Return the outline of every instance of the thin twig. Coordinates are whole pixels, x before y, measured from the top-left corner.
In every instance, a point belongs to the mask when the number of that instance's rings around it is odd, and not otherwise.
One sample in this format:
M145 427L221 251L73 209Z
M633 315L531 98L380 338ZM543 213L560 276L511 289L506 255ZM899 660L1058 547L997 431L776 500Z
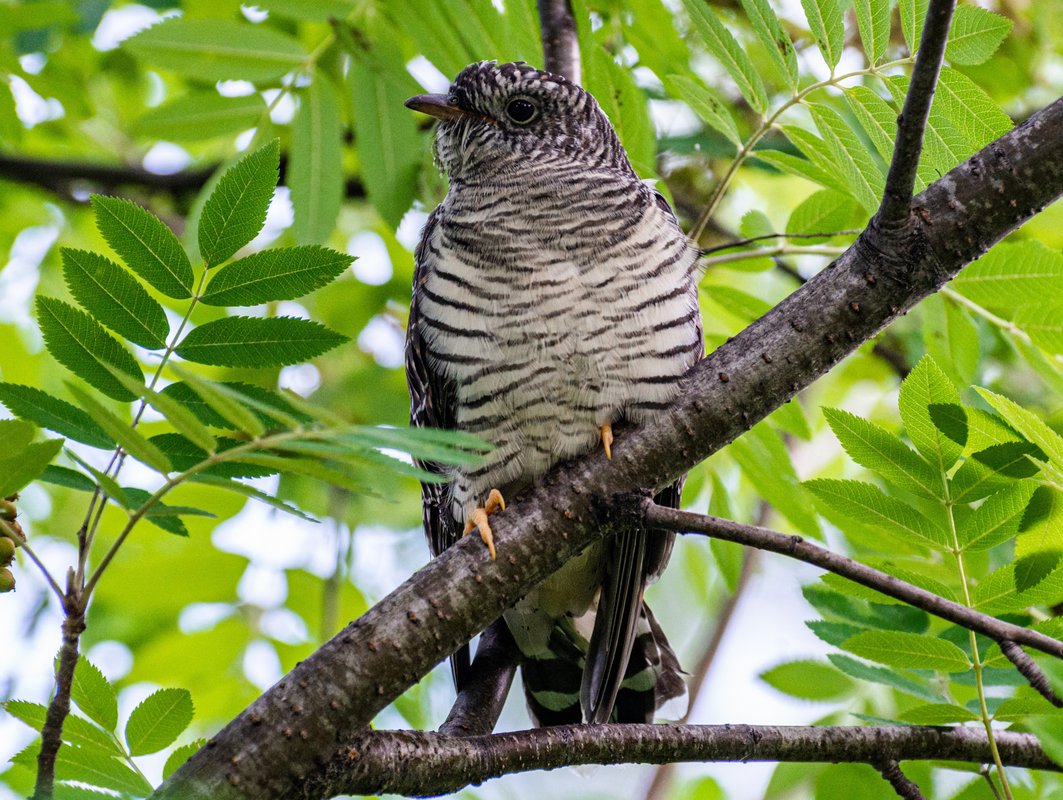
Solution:
M904 774L896 760L890 759L875 765L884 778L893 788L898 795L905 800L926 800L919 787Z
M1003 621L946 599L885 573L806 541L802 538L714 517L665 508L645 499L642 504L644 524L684 533L698 533L781 554L813 565L921 609L931 614L986 636L997 642L1012 641L1063 659L1063 642L1026 628Z
M746 245L765 240L782 238L789 239L814 238L831 238L843 235L856 235L862 232L862 229L850 229L838 231L815 233L772 233L724 243L700 250L700 258L716 252Z
M900 116L894 150L887 175L882 202L875 218L875 222L881 229L901 228L907 223L924 134L943 58L955 0L930 0L910 84Z

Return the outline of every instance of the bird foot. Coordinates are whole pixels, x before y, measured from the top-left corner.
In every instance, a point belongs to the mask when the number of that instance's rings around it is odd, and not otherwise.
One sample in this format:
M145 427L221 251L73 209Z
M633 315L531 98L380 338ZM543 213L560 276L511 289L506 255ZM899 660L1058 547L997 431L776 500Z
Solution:
M611 460L611 446L613 442L613 434L610 422L600 426L601 440L607 460Z
M505 500L498 489L492 489L483 507L475 508L466 520L463 535L468 535L473 529L478 529L483 543L487 545L491 559L496 560L496 552L493 539L493 534L488 521L489 515L505 509Z

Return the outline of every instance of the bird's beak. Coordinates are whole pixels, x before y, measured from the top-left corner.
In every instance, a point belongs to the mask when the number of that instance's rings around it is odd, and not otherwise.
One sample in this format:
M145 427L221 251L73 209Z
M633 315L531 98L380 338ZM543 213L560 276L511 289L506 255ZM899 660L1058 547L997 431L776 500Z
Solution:
M453 119L463 116L466 112L456 105L452 104L447 94L425 94L412 97L405 102L406 107L435 117L442 120Z

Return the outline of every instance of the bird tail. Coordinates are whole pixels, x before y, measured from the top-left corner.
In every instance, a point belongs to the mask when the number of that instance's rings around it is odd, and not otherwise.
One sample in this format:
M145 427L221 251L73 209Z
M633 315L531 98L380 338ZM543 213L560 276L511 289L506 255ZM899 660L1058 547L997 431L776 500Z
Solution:
M668 704L668 716L680 717L683 711L673 712L676 702L686 697L687 689L678 660L650 609L644 605L638 619L632 651L621 683L607 721L626 723L651 723L660 709ZM581 706L581 688L583 684L586 642L569 626L560 624L552 630L549 646L550 656L543 658L525 658L521 667L526 701L535 724L541 727L584 722Z

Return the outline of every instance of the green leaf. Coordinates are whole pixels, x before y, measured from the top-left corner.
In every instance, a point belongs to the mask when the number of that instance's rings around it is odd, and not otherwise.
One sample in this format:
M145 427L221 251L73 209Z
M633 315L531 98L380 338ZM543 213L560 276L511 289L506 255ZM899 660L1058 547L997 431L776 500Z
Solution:
M73 451L68 448L63 452L91 475L104 493L124 509L128 510L132 509L132 504L122 488L109 476L88 463Z
M157 752L173 743L192 721L194 710L190 693L186 689L172 688L159 690L150 695L131 712L125 731L125 738L131 755L136 756Z
M176 748L168 757L162 771L162 777L164 781L166 780L193 755L207 743L207 739L198 739L194 741Z
M789 453L779 436L770 426L761 423L731 445L730 452L740 466L744 475L757 489L758 494L771 504L799 530L806 535L817 538L822 536L819 524L807 493L803 490L791 461Z
M766 91L760 76L746 52L718 17L713 9L707 4L698 0L684 0L684 5L701 41L733 78L738 89L754 110L761 114L765 113L769 104Z
M843 181L828 172L808 159L785 152L770 150L756 150L753 157L758 159L780 171L804 178L819 185L848 196L849 192ZM817 142L816 148L825 149L823 142L813 134L808 135ZM788 130L791 126L782 126Z
M913 55L918 49L924 22L926 18L929 4L929 0L899 0L898 5L903 35L909 51Z
M950 122L965 138L971 151L979 149L1008 132L1013 126L1012 121L979 85L963 74L946 66L941 71L934 99L934 109Z
M39 476L51 462L62 448L63 440L56 439L29 444L14 452L6 448L0 460L0 498L14 494Z
M792 212L786 226L786 232L792 234L811 234L818 233L829 234L821 238L803 238L803 243L810 244L827 241L830 234L849 228L859 208L851 197L830 189L823 189L815 192L802 201Z
M966 297L978 304L988 308L1011 309L1029 305L1035 306L1044 303L1047 298L1063 297L1063 254L1038 241L1029 240L1017 243L1003 243L993 248L983 257L962 271L950 285Z
M266 431L265 424L250 410L230 394L222 390L219 384L203 379L188 370L175 365L171 365L175 372L183 378L193 392L216 414L235 429L253 436L260 436Z
M840 169L850 189L850 193L862 204L868 213L873 213L877 210L884 186L885 176L881 165L871 157L864 143L859 140L849 124L844 121L838 113L828 106L809 103L807 106L828 148L836 169Z
M219 306L249 306L276 301L298 298L327 284L343 273L354 259L349 255L321 247L305 246L301 247L271 249L253 254L233 262L217 271L212 278L202 299L205 304Z
M911 695L932 702L938 702L942 699L940 694L935 692L928 686L921 683L910 677L904 676L890 669L863 663L843 654L832 653L827 656L833 665L844 673L857 679L880 684L892 687Z
M943 488L939 475L915 452L906 446L901 440L884 429L851 413L837 409L824 408L823 413L832 430L838 438L846 452L855 462L868 469L877 472L889 481L899 486L932 497L939 497Z
M976 551L989 549L1013 537L1018 531L1021 520L1036 486L1033 481L1022 481L1013 484L990 496L970 515L960 520L957 526L957 535L960 545L966 550Z
M840 5L836 0L800 0L809 24L811 32L828 66L833 70L837 65L844 47L844 22Z
M854 7L859 31L869 62L873 65L879 61L888 47L891 23L891 13L889 0L855 0Z
M194 283L193 272L187 255L174 233L156 217L136 204L123 199L93 195L91 201L98 228L105 239L130 269L160 292L171 298L183 299L191 296Z
M38 320L49 352L65 367L108 396L121 401L136 399L110 372L106 365L112 366L141 381L143 373L132 355L97 322L88 314L54 298L38 296L36 303Z
M156 392L138 382L115 373L115 377L134 393L143 398L153 407L166 417L167 421L180 433L208 452L214 452L215 440L206 427L192 412L178 401L167 395Z
M791 90L797 90L799 82L799 73L796 52L792 42L784 30L777 15L766 0L742 0L742 6L758 38L779 74L788 84Z
M955 9L951 23L945 55L948 60L955 64L972 65L982 64L990 58L1007 36L1012 27L1012 22L1005 17L974 5L961 5Z
M206 484L218 488L233 492L258 501L303 520L317 523L319 520L294 506L239 481L207 474L200 473L189 479L193 482Z
M341 146L342 128L337 95L328 77L320 71L315 71L311 83L300 97L300 105L292 125L292 140L286 177L294 213L293 233L298 244L318 244L327 241L334 228L343 192L343 179Z
M81 473L71 469L55 465L50 465L39 475L39 480L55 485L80 491L91 492L95 491L96 485L92 480Z
M276 474L275 470L248 464L239 460L243 452L225 455L226 460L207 467L202 466L208 457L207 452L198 447L180 434L171 433L153 435L150 441L167 455L177 471L186 471L198 466L202 468L194 474L206 474L226 478L244 478L261 477ZM236 447L248 443L226 437L220 437L217 441L218 452L222 454Z
M684 75L667 75L663 81L666 91L671 95L683 100L698 116L702 121L724 136L738 147L742 147L742 140L733 117L724 100L715 92L694 79ZM745 0L749 2L759 0Z
M1020 309L1014 319L1015 324L1027 332L1033 344L1050 354L1063 354L1063 301L1056 305L1029 306Z
M933 404L959 404L959 396L952 383L928 355L921 360L902 383L898 403L899 411L909 437L917 448L933 466L943 473L953 465L964 448L940 432L932 420L929 407Z
M166 456L131 426L107 408L89 393L72 384L68 384L69 389L76 399L93 417L105 432L112 437L128 454L163 474L172 472L172 466Z
M967 311L958 304L936 293L925 300L920 306L923 313L923 339L928 352L959 389L966 389L975 377L979 361L979 341L977 328Z
M848 181L848 177L835 162L832 148L829 143L810 131L796 125L780 125L779 128L801 151L814 165L821 184L847 195L854 195L854 189ZM761 151L756 151L759 158Z
M1014 573L1017 592L1024 592L1037 586L1043 581L1058 567L1063 555L1059 550L1051 550L1031 553L1016 560Z
M939 548L947 546L945 532L916 510L899 500L887 495L874 485L857 481L826 479L814 479L803 484L822 503L840 515L864 524L871 525L886 532Z
M1057 764L1063 766L1063 714L1057 710L1051 714L1032 716L1025 720L1025 726L1035 735L1048 756Z
M74 714L69 714L64 721L62 732L62 740L65 744L96 749L115 756L122 756L122 750L107 734L86 720ZM3 709L12 716L38 732L43 729L48 708L40 704L17 700L10 700L2 704Z
M279 142L274 140L259 149L246 155L227 169L217 183L204 205L198 228L198 241L200 252L208 267L215 266L230 258L234 253L253 239L262 228L279 175Z
M827 664L809 660L800 660L781 664L760 674L760 678L774 688L783 693L806 700L825 701L845 696L853 690L853 683L845 676Z
M739 234L745 238L753 238L775 234L776 230L773 224L764 212L758 209L752 209L743 214L739 224Z
M346 337L316 322L290 317L262 318L235 316L206 323L187 333L175 352L186 360L208 365L242 367L269 367L299 363L315 357L347 341Z
M213 91L197 90L143 114L136 123L136 129L140 134L169 141L197 141L224 135L237 133L256 127L263 119L266 109L265 103L260 95L254 94L238 97L224 97Z
M118 718L117 699L114 689L99 670L82 655L77 659L71 693L72 699L87 716L107 731L114 732L117 727Z
M976 387L976 391L1014 428L1034 444L1038 446L1053 464L1063 469L1063 438L1038 417L1007 398L985 389Z
M0 383L0 401L16 416L81 443L103 449L113 448L115 444L84 411L39 389L14 383Z
M590 50L586 63L586 87L596 98L612 124L636 172L643 177L652 177L656 175L656 132L648 111L646 94L635 82L629 69L617 63L612 54L603 47L595 45Z
M71 293L94 318L128 340L149 349L161 349L165 347L169 326L162 308L135 279L115 263L96 253L68 248L61 248L64 278Z
M152 785L141 775L121 761L93 749L67 747L61 748L56 758L55 775L57 779L76 781L140 797L148 796L153 790Z
M937 703L913 707L901 713L899 719L905 722L920 725L940 726L980 720L981 718L965 707L943 703Z
M894 631L865 631L844 642L843 648L861 657L893 667L936 670L947 672L963 672L971 667L968 657L959 647L948 641L934 636Z
M272 81L302 66L309 57L297 40L265 25L254 25L224 18L192 19L177 17L164 20L125 41L122 47L138 58L154 66L172 70L192 78L208 81L229 80L245 80L253 82Z
M961 405L953 403L931 403L928 407L929 414L932 422L937 429L952 441L962 447L966 445L969 431L967 421L966 411Z
M370 200L383 220L392 228L396 228L414 200L421 163L422 148L417 117L403 106L405 99L416 92L399 51L385 46L361 43L363 47L354 47L346 84L354 111L353 128L358 143L359 170Z
M0 423L0 452L6 451L5 457L9 457L13 452L22 450L31 443L36 431L34 425L26 421L3 419Z
M881 157L888 163L892 158L897 128L897 111L884 99L867 87L855 86L844 89L847 104Z
M1030 458L1044 455L1036 446L1026 442L1009 442L991 446L975 453L963 463L950 480L950 494L954 503L969 503L987 496L1011 479L1033 477L1040 469Z

